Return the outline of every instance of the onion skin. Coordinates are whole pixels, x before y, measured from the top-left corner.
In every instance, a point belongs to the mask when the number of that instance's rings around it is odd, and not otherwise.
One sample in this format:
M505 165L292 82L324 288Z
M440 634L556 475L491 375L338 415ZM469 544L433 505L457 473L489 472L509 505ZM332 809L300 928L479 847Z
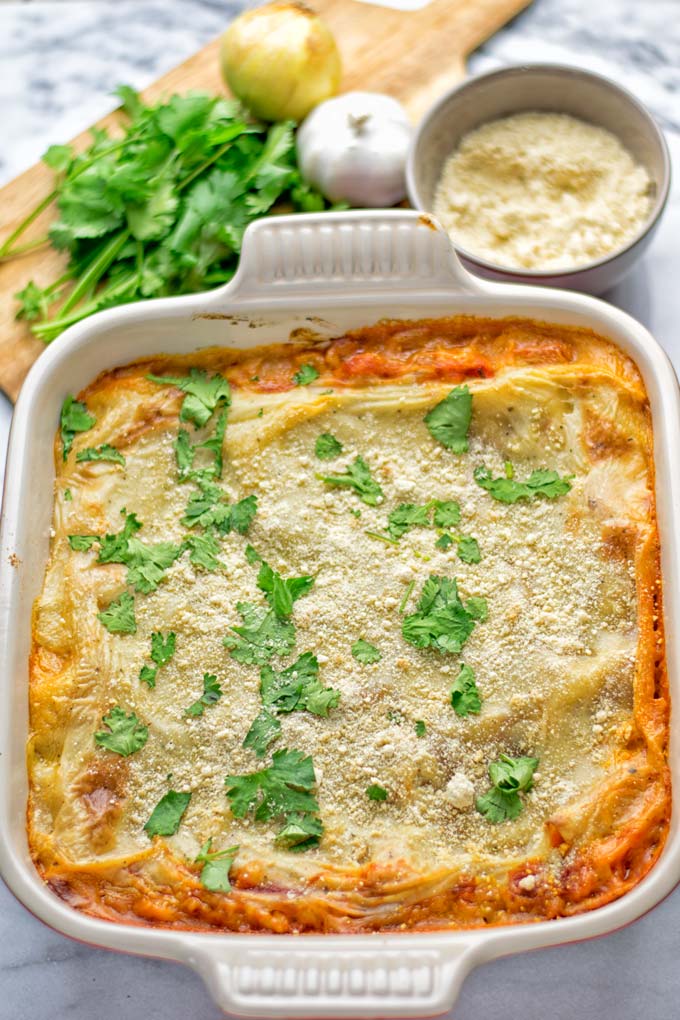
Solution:
M220 58L222 74L232 93L257 117L266 121L289 120L300 121L320 102L337 93L342 73L340 56L333 36L327 25L310 9L300 2L281 0L243 14L234 21L222 38Z

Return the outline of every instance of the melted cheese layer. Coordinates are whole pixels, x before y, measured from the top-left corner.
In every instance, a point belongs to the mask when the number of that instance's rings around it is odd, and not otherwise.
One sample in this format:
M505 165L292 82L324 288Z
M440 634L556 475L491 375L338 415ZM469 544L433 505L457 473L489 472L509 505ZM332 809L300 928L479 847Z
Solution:
M199 363L224 372L235 385L225 441L222 486L230 502L256 493L259 509L246 538L233 532L221 540L221 570L207 573L178 558L154 593L135 597L137 633L109 634L96 614L125 588L125 568L70 549L66 536L119 531L123 506L143 521L142 540L181 542L188 530L180 521L195 485L178 483L174 450L181 394L145 381L148 370L181 375L196 358L139 365L102 377L83 395L98 424L74 442L74 450L109 442L125 452L126 466L57 459L54 535L44 588L35 608L31 684L31 842L38 865L57 891L76 906L102 916L181 926L282 930L340 930L498 923L570 913L619 896L651 866L663 842L668 816L667 727L649 411L639 376L604 339L562 329L552 345L548 327L509 323L508 331L545 355L509 357L502 333L486 343L484 378L468 378L474 406L469 453L457 457L431 438L422 417L451 390L452 377L421 379L405 361L404 323L361 332L325 348L202 353ZM324 836L319 847L299 855L275 849L276 824L232 817L223 778L264 767L242 740L261 707L258 668L231 659L223 640L240 621L236 602L263 603L256 570L243 555L247 541L283 576L314 575L314 589L294 605L296 647L283 665L309 650L319 658L321 682L341 692L327 719L302 711L280 716L282 736L272 748L293 747L313 757ZM411 613L429 575L456 577L462 597L483 596L490 610L457 657L415 648L401 637L401 604ZM457 499L461 507L460 532L478 539L482 562L465 565L455 551L437 549L435 528L412 528L394 546L375 539L398 504ZM539 758L534 785L518 818L492 826L473 805L489 787L487 767L501 754ZM498 476L509 459L519 479L544 466L573 477L571 492L556 500L501 504L473 481L473 468L483 462ZM411 344L420 367L455 355L456 372L478 374L480 336L469 337L470 320L445 320ZM134 712L149 729L147 745L126 759L96 747L92 736L113 704ZM218 847L240 845L230 894L210 893L200 885L195 856L210 836ZM385 492L381 506L365 506L352 491L327 487L317 475L340 472L360 454ZM177 835L151 841L142 828L168 787L193 793ZM460 719L450 705L450 688L462 661L474 669L483 704L481 714ZM151 690L137 679L148 658L152 631L176 632L177 650ZM203 673L216 674L224 696L196 719L184 711L201 694ZM314 385L283 389L280 376L312 360L322 371ZM344 449L332 462L315 458L315 439L327 431L338 437ZM361 637L380 648L380 662L357 663L350 646ZM388 790L387 802L372 802L364 791L373 783ZM405 368L398 377L389 364L396 350ZM347 365L359 358L364 366L347 379Z

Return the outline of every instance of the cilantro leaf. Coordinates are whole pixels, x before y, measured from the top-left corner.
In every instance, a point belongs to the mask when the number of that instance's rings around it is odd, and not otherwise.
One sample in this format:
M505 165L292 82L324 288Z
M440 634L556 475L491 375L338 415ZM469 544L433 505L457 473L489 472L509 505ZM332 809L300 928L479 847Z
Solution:
M400 539L410 528L418 526L427 527L429 523L429 505L419 506L415 504L401 504L389 514L387 530L389 535L394 539Z
M251 725L242 744L243 748L252 750L258 758L263 758L270 743L280 735L281 729L281 722L265 709L262 709Z
M107 608L97 614L98 618L110 633L135 634L137 629L136 624L133 595L124 591L119 598L111 602Z
M372 784L366 789L366 793L369 799L375 801L386 801L388 798L388 793L385 788L377 784Z
M324 829L321 820L313 815L296 813L290 815L287 822L275 837L275 844L293 852L302 852L317 845L322 837Z
M124 563L128 554L128 544L130 539L142 526L134 513L128 515L124 510L125 522L122 530L116 533L106 534L100 540L100 548L98 562L103 563Z
M203 679L203 694L184 711L186 715L192 717L199 717L203 715L205 708L215 704L222 696L223 692L220 686L217 682L217 677L211 674L205 673Z
M533 500L537 498L546 498L553 499L568 493L571 488L571 476L560 477L558 473L552 470L542 469L534 470L524 483L507 476L507 471L505 477L493 478L488 468L484 465L478 465L474 471L474 478L478 485L487 491L498 501L508 504L513 504L521 500Z
M62 445L62 458L66 461L76 434L91 429L96 423L96 417L89 413L85 404L78 401L69 394L65 399L61 409L60 426Z
M466 606L467 612L476 620L483 622L488 618L488 608L486 599L482 597L473 596L468 599Z
M201 428L206 425L218 407L230 406L231 400L231 393L228 381L218 373L208 376L204 369L191 368L187 376L182 377L147 375L147 379L160 385L173 385L185 393L179 416L181 421L189 421Z
M199 567L211 572L216 570L223 565L217 557L220 547L218 541L210 531L202 534L189 535L181 548L188 549L190 554L190 561L195 567Z
M451 703L457 715L465 718L470 714L479 714L481 710L481 698L476 684L474 672L471 667L461 663L458 675L454 681L451 690Z
M225 501L226 494L220 487L208 479L198 478L199 491L193 493L186 508L182 523L188 527L200 526L205 529L213 527L220 533L225 535L234 530L241 534L246 534L257 512L257 495L251 495L230 506Z
M196 450L190 439L189 432L185 429L179 429L177 437L173 445L175 452L178 473L180 480L185 480L189 476L192 469Z
M97 745L117 754L126 757L140 750L146 743L148 739L148 728L140 722L134 712L127 716L124 710L118 706L110 710L109 714L102 717L102 724L109 729L95 732L94 740Z
M124 561L128 568L127 582L140 593L147 594L156 590L167 568L171 566L183 551L183 546L165 542L158 543L154 545L146 545L139 539L132 537L128 543L127 555Z
M337 706L341 694L332 688L326 688L318 680L319 665L316 656L310 652L305 652L291 665L279 672L268 666L263 667L260 674L260 691L265 707L279 713L287 713L297 710L305 710L320 716L327 716L329 709Z
M433 520L435 527L445 529L454 527L459 523L461 511L458 501L448 501L432 500L431 504L434 508Z
M294 381L297 386L309 385L319 377L319 371L311 364L303 364L293 377Z
M273 610L246 602L238 602L237 609L243 619L243 625L231 628L237 638L228 637L223 641L230 650L231 657L240 663L263 665L269 662L274 655L287 655L295 645L295 629L292 623L280 619Z
M98 541L98 536L68 535L68 541L72 550L84 552L90 550L94 544Z
M146 683L149 688L154 688L159 669L170 661L175 652L176 636L174 632L169 632L165 639L161 632L153 632L151 636L151 651L150 656L155 666L144 665L140 671L139 677L140 681Z
M66 488L64 491L63 496L65 502L69 502L72 501L72 494L70 488Z
M219 851L212 851L212 836L203 845L195 859L195 863L203 863L200 878L201 883L208 891L228 893L231 889L229 878L229 873L240 847L235 846Z
M144 828L150 838L157 835L164 836L172 836L178 831L182 818L188 807L192 796L191 792L177 792L170 789L161 799L155 807Z
M257 552L251 544L247 544L245 548L245 555L246 559L249 564L254 565L258 563L263 563L262 558Z
M369 467L361 456L357 456L355 460L348 466L343 474L323 476L319 476L324 483L330 486L351 488L366 505L377 506L384 498L383 490L373 478Z
M521 812L524 806L518 793L532 790L534 773L539 763L538 759L530 757L522 757L514 759L503 753L497 761L490 763L488 771L492 786L488 792L477 799L476 804L477 810L495 825L507 819L515 819Z
M319 806L315 796L310 792L316 783L312 758L296 750L283 749L273 753L271 765L257 772L241 776L229 775L225 778L226 792L234 817L241 819L253 811L255 821L265 821L281 818L284 824L276 839L288 849L305 850L317 845L323 833L323 827L318 817Z
M465 606L459 598L456 580L430 575L423 588L416 612L405 617L402 626L402 634L408 642L419 648L431 647L442 654L458 654L474 629L481 607L470 598Z
M231 517L230 524L232 529L242 535L246 535L257 511L257 496L252 494L234 503L231 508Z
M481 562L481 554L477 540L470 536L461 536L458 540L458 545L457 552L460 559L467 564L475 564Z
M416 720L414 728L415 732L418 737L423 737L426 735L427 729L425 722L422 720Z
M323 460L333 459L341 454L343 447L342 443L334 436L330 433L323 433L318 436L315 443L315 454L318 459Z
M425 424L433 438L456 454L462 454L468 451L468 434L472 413L472 396L467 385L463 385L453 388L445 398L428 412L424 419Z
M76 462L93 461L108 461L124 465L125 463L125 457L115 448L109 444L103 444L95 449L90 447L80 451L76 455Z
M152 632L151 639L151 651L150 656L153 661L160 667L168 663L174 654L176 646L176 635L171 630L164 639L162 632Z
M454 543L454 540L450 534L444 532L435 543L435 547L441 550L445 551L451 547Z
M363 639L359 639L352 645L351 652L354 658L359 662L363 664L371 664L379 661L383 657L378 648Z
M493 787L487 792L476 799L476 808L490 823L497 824L507 820L511 820L515 818L521 813L523 805L519 795L514 792L508 793Z
M256 584L265 593L265 597L274 610L278 619L286 619L291 615L294 602L308 593L314 585L314 578L308 575L304 575L285 579L270 567L266 562L262 560Z

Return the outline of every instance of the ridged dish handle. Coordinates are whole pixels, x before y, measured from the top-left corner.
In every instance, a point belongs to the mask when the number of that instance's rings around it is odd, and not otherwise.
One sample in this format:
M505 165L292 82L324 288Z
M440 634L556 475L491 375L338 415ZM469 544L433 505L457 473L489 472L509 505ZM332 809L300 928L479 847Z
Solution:
M251 949L229 952L228 938L216 940L200 954L193 953L192 965L203 976L214 999L224 1012L240 1016L270 1018L326 1018L429 1017L448 1011L456 999L463 981L473 963L474 950L472 942L453 942L445 949L417 943L426 936L414 939L400 934L388 942L372 935L360 946L329 936L327 948L318 948L318 938L313 949L303 935L295 948L267 948L257 944Z
M268 217L255 222L246 229L237 273L232 282L213 294L215 311L237 296L239 300L285 297L299 300L308 291L311 297L338 296L349 286L367 293L385 293L392 295L445 289L455 293L478 293L485 285L473 277L462 267L445 231L430 216L410 210L361 210L357 211Z

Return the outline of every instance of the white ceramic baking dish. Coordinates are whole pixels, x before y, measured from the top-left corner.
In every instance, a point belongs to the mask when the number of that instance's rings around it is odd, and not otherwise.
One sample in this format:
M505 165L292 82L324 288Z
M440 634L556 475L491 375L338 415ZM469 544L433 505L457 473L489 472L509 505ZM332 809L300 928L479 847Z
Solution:
M41 356L25 383L14 416L7 469L1 542L0 864L4 880L26 907L56 930L93 945L182 962L202 973L217 1003L227 1012L258 1017L424 1017L444 1012L453 1005L463 980L473 966L506 954L597 936L624 926L657 904L680 881L680 740L675 732L671 745L675 805L669 839L658 863L641 883L617 902L583 915L547 922L474 931L346 936L270 936L176 932L109 923L82 915L57 898L40 880L29 857L25 829L27 783L24 751L27 728L27 668L32 603L40 588L48 550L53 480L52 444L61 404L67 393L75 393L101 371L145 355L161 352L188 352L207 345L225 344L248 347L286 337L299 327L330 335L386 317L418 318L463 313L497 316L520 315L590 327L608 336L636 361L646 381L653 414L668 660L672 694L680 704L680 557L676 522L680 517L680 406L677 382L667 357L646 330L626 314L595 299L561 291L479 281L462 269L443 231L416 213L396 211L285 217L262 220L247 231L238 273L230 284L212 293L132 305L98 314L69 330Z

